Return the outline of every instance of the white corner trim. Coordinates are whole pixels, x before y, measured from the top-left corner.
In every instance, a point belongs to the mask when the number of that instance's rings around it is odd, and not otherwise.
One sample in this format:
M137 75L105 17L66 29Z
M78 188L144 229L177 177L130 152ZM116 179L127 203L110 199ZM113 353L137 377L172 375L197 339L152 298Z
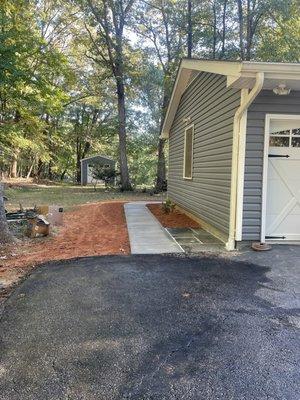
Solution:
M245 163L246 142L247 120L247 108L241 118L240 124L239 135L239 141L238 145L239 149L238 156L238 166L237 189L237 194L236 217L236 235L235 239L238 241L242 241L243 216L244 196L244 185ZM248 95L248 89L241 89L241 104L243 104Z
M267 191L267 184L268 166L268 162L269 140L269 134L270 128L271 114L266 114L265 118L264 141L263 171L262 184L262 195L261 218L261 234L260 239L261 243L265 242L266 219L266 213Z
M238 171L239 163L239 136L241 119L244 113L248 108L257 96L261 90L263 86L264 82L264 73L259 71L256 75L256 79L255 84L252 90L245 97L236 111L234 118L233 133L232 158L231 176L230 199L230 210L229 233L228 241L226 245L227 250L235 250L236 233L237 199L237 193L238 181L239 169Z

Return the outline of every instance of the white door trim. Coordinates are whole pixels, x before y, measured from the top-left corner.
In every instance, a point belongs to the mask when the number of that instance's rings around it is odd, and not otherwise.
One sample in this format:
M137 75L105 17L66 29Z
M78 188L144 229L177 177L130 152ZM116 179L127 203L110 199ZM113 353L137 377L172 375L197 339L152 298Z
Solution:
M288 120L295 119L300 119L300 115L290 114L266 114L265 119L264 143L264 152L263 167L262 190L262 197L261 220L261 237L260 239L263 244L265 242L266 226L266 217L267 195L268 171L268 163L269 143L269 139L270 123L272 119L284 119Z

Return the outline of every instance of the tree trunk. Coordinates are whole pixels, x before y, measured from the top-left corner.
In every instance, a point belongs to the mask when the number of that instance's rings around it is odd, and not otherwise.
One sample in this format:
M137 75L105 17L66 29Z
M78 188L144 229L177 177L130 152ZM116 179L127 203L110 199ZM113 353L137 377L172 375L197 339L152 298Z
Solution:
M38 161L38 163L36 176L38 179L42 179L43 173L43 168L44 166L42 161L41 160L40 158Z
M250 61L251 57L251 51L252 33L252 16L250 0L247 0L247 17L246 22L247 20L246 27L246 55L245 59L248 61Z
M227 1L229 0L224 0L223 6L222 21L222 43L221 52L219 57L221 60L224 56L225 54L225 50L226 32L226 19L227 5Z
M52 166L52 160L50 160L48 166L48 179L51 180L53 179Z
M13 243L15 240L14 236L13 236L9 230L8 224L6 219L4 201L4 186L1 182L0 185L0 243L4 244L5 243Z
M81 160L86 157L91 145L88 141L84 143L84 147L83 145L80 141L80 138L77 138L76 151L76 181L79 185L81 182ZM82 148L83 146L83 150Z
M244 24L243 7L242 0L237 0L238 6L238 10L239 28L239 34L240 50L240 54L241 60L244 60L245 57L244 52Z
M18 169L18 159L20 151L20 150L16 148L14 150L11 167L11 171L10 175L12 178L16 178L18 174L17 167ZM14 119L15 124L19 123L21 119L21 115L18 109L17 111L16 109Z
M67 169L63 170L63 171L60 176L60 181L63 181L67 171Z
M216 54L217 38L217 16L216 5L214 1L213 8L213 22L214 20L213 27L213 41L212 58L214 59L216 58Z
M125 92L123 80L123 74L121 70L117 70L116 79L117 85L118 107L119 137L119 159L120 163L121 185L121 189L125 191L132 190L132 188L129 177L126 143L126 121L125 98Z
M164 150L165 143L165 139L163 139L159 138L158 147L158 158L157 167L156 180L155 189L160 192L165 188L166 176L166 162ZM165 115L170 97L167 85L165 83L162 110L162 114L160 128L160 132L161 132Z
M27 174L26 179L29 179L31 175L34 165L34 162L33 162L30 167Z
M158 148L158 159L157 168L156 185L155 187L157 191L161 192L161 191L165 190L166 184L166 163L164 149L165 143L165 139L159 139Z
M187 45L187 56L188 58L192 58L193 39L193 35L192 18L192 0L188 0L187 8L188 8L188 26Z
M77 153L76 160L76 181L79 185L81 182L81 158L80 154Z
M13 155L11 166L11 178L17 178L18 174L18 170L17 172L18 167L18 163L19 149L15 149Z

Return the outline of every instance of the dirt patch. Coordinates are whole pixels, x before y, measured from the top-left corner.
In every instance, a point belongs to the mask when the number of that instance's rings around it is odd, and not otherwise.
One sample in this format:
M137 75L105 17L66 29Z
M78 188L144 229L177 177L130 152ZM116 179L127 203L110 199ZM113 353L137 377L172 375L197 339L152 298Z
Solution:
M16 246L2 249L0 255L0 290L2 285L3 293L6 294L8 286L12 285L37 265L48 261L68 259L79 257L90 256L120 254L130 254L130 248L123 205L125 202L110 202L112 201L95 204L83 205L72 211L66 212L64 216L64 226L54 232L48 238L28 239L21 242Z
M161 204L148 204L147 206L148 208L164 227L171 228L199 228L200 226L197 222L193 220L186 215L175 209L174 211L169 214L166 214L162 211Z

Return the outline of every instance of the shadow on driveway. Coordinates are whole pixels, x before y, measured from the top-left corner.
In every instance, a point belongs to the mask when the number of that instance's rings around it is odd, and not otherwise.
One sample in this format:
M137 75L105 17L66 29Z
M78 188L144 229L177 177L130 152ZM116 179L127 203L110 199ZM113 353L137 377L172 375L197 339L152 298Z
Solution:
M0 372L0 396L2 400L55 399L113 400L118 399L146 400L207 399L296 399L299 392L299 323L297 319L299 301L294 290L289 290L296 278L291 276L283 282L285 268L247 263L246 260L197 257L152 255L146 256L108 256L46 265L34 272L7 300L0 324L1 345Z

